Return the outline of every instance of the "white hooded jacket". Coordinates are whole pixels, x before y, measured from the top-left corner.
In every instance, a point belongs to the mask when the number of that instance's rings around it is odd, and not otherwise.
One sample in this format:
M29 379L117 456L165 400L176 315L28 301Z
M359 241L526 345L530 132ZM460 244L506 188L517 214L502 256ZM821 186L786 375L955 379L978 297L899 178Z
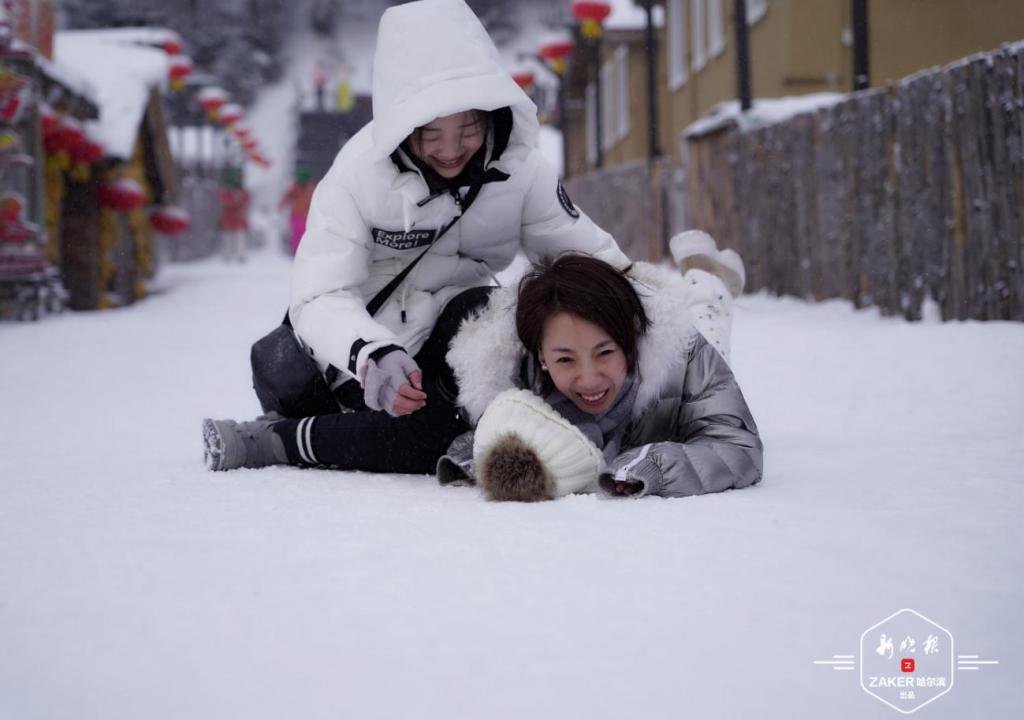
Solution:
M622 268L629 262L613 239L573 205L537 149L538 125L535 106L503 68L497 50L482 25L463 0L419 0L388 9L381 20L374 64L373 119L343 147L313 195L305 233L294 260L289 315L295 330L323 371L330 365L356 378L372 352L388 345L399 345L413 356L426 340L446 302L466 288L490 284L494 274L508 266L521 248L530 260L567 251L588 252ZM398 146L416 129L438 117L473 109L491 111L509 107L512 121L506 145L489 132L484 168L498 180L484 184L464 217L459 217L469 187L432 194L423 175ZM433 241L428 252L373 318L365 305ZM436 242L439 231L458 217L458 221Z

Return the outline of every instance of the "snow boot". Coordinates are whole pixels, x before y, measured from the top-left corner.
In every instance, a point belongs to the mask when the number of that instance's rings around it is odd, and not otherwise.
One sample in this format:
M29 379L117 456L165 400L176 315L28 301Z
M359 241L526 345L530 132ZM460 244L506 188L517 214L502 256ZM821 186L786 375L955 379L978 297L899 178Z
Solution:
M745 283L745 268L741 257L732 249L718 250L716 242L708 233L698 230L691 230L676 235L670 241L670 251L677 266L683 274L692 269L699 269L719 277L734 298L741 294Z
M204 459L208 470L219 471L241 468L257 468L277 464L287 464L288 460L283 441L273 429L280 418L276 416L263 416L265 418L241 423L231 420L221 420L203 419Z

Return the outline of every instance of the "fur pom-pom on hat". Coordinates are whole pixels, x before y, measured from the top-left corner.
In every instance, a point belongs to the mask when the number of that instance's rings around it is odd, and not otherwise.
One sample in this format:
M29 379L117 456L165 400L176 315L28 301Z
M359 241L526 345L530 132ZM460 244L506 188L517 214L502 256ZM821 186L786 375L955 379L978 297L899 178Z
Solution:
M531 502L554 499L554 481L544 463L530 446L512 432L499 437L493 446L486 450L477 467L480 484L488 499L496 501L508 501Z
M509 390L499 394L482 415L475 431L473 452L479 485L487 498L492 500L539 501L574 493L593 491L603 464L602 453L581 431L566 420L540 397L527 390Z

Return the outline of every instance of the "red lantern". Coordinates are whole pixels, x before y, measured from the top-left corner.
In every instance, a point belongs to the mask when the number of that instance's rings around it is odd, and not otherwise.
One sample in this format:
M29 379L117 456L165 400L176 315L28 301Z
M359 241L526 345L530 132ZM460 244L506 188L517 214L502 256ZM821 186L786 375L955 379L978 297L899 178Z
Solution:
M176 91L181 91L184 87L184 79L193 72L194 66L190 58L184 55L174 55L169 59L168 71L171 81L172 88Z
M99 202L105 207L121 212L127 212L141 206L145 200L145 192L139 183L129 178L121 178L114 180L106 181L100 185L98 192Z
M209 86L201 89L197 94L197 98L201 106L207 113L209 117L215 118L219 109L228 101L229 97L227 92L221 88L214 86Z
M233 103L227 103L218 109L217 117L223 124L230 126L242 118L243 113L241 107Z
M176 37L169 37L161 43L161 48L169 55L176 55L180 53L182 49L182 45L180 39Z
M54 155L63 152L70 154L85 137L80 124L74 119L64 116L56 115L52 121L44 121L44 147L47 154ZM49 124L49 133L45 128Z
M248 151L253 152L258 149L258 142L253 138L247 138L240 144Z
M572 4L572 11L575 18L581 21L590 20L601 23L610 15L612 9L610 3L590 0L575 0Z
M595 1L573 0L572 9L574 17L581 22L581 35L588 39L595 39L601 37L601 24L610 14L612 9L610 3Z
M243 123L237 121L231 128L234 135L238 138L243 140L251 136L251 131L249 127Z
M85 137L79 142L74 147L70 152L72 161L77 164L90 165L94 165L102 159L104 155L104 149L102 145Z
M553 62L566 59L571 55L575 47L574 43L570 40L553 40L550 42L546 43L539 48L538 54L542 59Z
M519 86L525 90L527 88L534 82L534 74L530 71L521 71L512 74L512 78Z
M151 226L159 232L166 235L177 235L188 229L190 225L190 217L188 212L181 207L170 205L164 205L156 208L150 215Z

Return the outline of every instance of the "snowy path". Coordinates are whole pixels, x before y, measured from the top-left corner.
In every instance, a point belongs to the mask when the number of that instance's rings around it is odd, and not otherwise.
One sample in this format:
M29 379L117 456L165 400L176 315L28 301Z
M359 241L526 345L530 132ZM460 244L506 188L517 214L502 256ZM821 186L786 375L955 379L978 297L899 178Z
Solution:
M811 664L834 654L856 654L861 631L902 607L912 607L953 631L959 652L997 658L1003 664L957 675L955 689L920 712L928 718L1021 718L1024 706L1019 687L1024 595L1024 441L1024 326L1004 324L907 324L833 303L819 306L758 296L742 301L734 334L734 366L766 440L766 481L755 489L681 500L607 501L588 496L531 506L486 504L469 488L439 488L431 478L279 469L211 474L202 469L199 425L203 415L248 418L258 409L248 384L247 345L280 317L286 302L286 262L265 254L243 268L210 262L164 269L161 293L127 311L62 316L32 325L0 325L0 718L559 718L887 718L899 715L859 689L856 675Z

